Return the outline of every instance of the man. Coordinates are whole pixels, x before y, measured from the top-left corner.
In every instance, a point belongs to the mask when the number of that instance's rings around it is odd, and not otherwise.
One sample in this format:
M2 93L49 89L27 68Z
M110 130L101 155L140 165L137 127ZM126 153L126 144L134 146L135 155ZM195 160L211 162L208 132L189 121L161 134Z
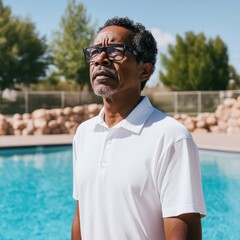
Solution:
M92 87L95 93L103 98L104 107L99 115L81 124L77 131L73 141L73 196L76 201L76 210L73 221L72 230L72 239L95 240L126 240L201 239L201 216L205 216L205 209L202 191L200 169L197 149L190 134L183 125L153 107L147 97L142 97L141 92L154 70L157 51L156 42L151 33L140 24L136 24L128 18L114 18L107 21L104 26L100 28L91 47L84 49L85 58L90 64L90 79Z

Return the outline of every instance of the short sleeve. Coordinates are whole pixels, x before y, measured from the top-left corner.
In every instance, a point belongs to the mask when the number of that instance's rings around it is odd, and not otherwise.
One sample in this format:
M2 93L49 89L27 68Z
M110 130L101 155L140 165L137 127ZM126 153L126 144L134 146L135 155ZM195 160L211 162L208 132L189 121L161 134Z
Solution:
M73 197L76 201L77 200L79 199L78 188L77 173L76 175L77 169L77 152L76 145L77 147L76 140L76 134L73 139L72 150L73 168Z
M207 215L206 214L205 206L202 188L202 184L200 164L198 150L192 138L184 138L172 144L167 148L161 156L161 161L164 161L165 165L164 172L159 174L158 183L158 188L162 209L163 217L171 217L186 213L199 213L203 216Z

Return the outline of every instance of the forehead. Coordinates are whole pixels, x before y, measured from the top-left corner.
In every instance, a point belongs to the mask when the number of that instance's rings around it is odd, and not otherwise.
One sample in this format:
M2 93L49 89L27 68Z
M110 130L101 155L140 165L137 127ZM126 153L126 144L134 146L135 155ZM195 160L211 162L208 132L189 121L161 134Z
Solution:
M126 44L130 46L131 46L131 40L133 39L134 35L135 34L131 31L122 27L116 26L108 26L100 31L96 36L94 40L94 45L105 45L121 43L122 44Z

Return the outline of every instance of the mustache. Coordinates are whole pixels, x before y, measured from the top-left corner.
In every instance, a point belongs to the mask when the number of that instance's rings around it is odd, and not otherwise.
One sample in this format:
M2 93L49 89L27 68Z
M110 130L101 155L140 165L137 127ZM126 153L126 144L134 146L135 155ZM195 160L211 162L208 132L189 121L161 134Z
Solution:
M93 81L97 76L99 76L105 75L113 78L116 78L116 71L113 69L109 69L108 67L102 66L98 66L100 67L97 67L93 73L92 78Z

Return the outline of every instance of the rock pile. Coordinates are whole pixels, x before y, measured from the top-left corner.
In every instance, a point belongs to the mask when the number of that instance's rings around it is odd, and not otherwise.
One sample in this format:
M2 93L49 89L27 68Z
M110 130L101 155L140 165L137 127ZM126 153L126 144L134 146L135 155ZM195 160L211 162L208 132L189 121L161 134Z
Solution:
M219 105L214 113L203 113L199 114L195 117L191 117L185 114L175 114L173 117L179 121L187 127L190 132L215 132L232 134L235 133L240 133L240 95L237 99L231 98L226 98L223 103Z
M11 118L0 114L0 135L34 135L57 134L74 134L80 123L97 115L102 107L102 104L90 104L88 105L71 107L67 107L63 109L37 109L32 114L26 113L21 115L17 113L12 116ZM195 117L192 117L186 114L175 114L173 117L185 125L190 132L216 132L232 134L233 133L240 133L240 96L236 99L232 98L228 98L224 100L223 104L219 105L214 113L203 113L199 114Z
M11 117L7 117L0 114L0 135L34 135L57 134L74 134L76 130L80 123L84 121L97 115L102 107L102 104L90 104L88 105L71 107L67 107L63 109L38 109L31 113L33 114L25 113L21 115L17 113Z

